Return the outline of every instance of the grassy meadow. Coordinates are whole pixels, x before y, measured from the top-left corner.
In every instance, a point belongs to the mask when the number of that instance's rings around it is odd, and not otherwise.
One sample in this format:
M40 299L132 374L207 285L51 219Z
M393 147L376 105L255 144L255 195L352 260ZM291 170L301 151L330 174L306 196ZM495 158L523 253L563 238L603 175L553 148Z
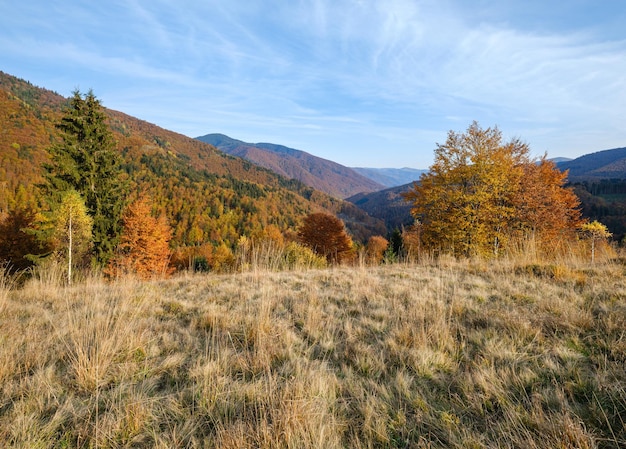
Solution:
M188 274L149 283L125 279L108 283L96 277L62 287L59 274L43 272L19 286L6 276L0 278L0 440L2 447L45 448L278 448L626 448L626 267L621 262L533 264L509 262L454 261L443 259L436 262L273 272L256 269L237 274Z

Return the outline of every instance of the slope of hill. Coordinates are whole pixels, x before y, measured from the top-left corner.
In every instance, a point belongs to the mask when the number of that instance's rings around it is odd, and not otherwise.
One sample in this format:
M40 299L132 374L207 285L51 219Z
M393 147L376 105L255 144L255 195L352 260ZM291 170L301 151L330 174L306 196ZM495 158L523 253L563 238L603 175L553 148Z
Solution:
M371 168L353 167L353 170L387 187L394 187L404 185L418 180L422 174L428 171L427 170L408 168L402 168L398 169L394 168Z
M379 190L384 188L384 186L358 173L354 170L334 162L314 156L309 153L280 145L265 143L246 143L221 134L207 134L196 139L213 145L226 153L246 159L285 177L296 179L311 187L336 197L343 198L362 192L370 192Z
M117 111L108 110L109 124L116 140L134 191L144 191L150 194L159 208L165 211L174 229L174 245L224 244L233 247L240 235L258 234L269 225L274 225L284 232L295 229L304 215L314 211L326 211L343 216L356 241L366 239L371 233L380 234L385 232L383 223L370 217L355 206L315 190L295 180L283 177L243 159L225 154L208 144L167 130ZM41 164L49 159L46 149L57 136L55 124L61 116L66 99L58 94L34 86L27 82L0 72L0 216L10 206L18 191L25 192L32 198L38 195L34 186L42 180Z
M400 229L403 226L409 225L414 221L410 214L411 205L405 201L401 194L408 191L414 183L411 183L400 186L394 187L380 191L371 193L361 193L348 198L347 200L359 207L369 215L384 221L388 230Z
M610 179L626 179L626 147L601 151L585 155L569 161L557 163L560 170L569 170L569 174L568 179L573 182L589 180Z

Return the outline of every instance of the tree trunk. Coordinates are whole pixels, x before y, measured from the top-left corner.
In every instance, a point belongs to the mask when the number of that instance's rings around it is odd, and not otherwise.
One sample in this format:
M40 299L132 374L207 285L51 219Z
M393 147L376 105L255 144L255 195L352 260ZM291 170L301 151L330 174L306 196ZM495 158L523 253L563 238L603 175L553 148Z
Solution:
M68 247L68 285L71 285L72 273L72 215L70 212L69 216L68 239L69 242Z
M595 258L595 238L592 238L591 241L591 263L594 264Z

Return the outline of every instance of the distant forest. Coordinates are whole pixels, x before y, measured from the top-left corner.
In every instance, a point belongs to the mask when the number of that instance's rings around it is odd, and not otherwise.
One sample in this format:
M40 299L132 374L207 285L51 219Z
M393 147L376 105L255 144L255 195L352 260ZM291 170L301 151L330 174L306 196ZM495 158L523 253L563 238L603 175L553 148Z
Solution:
M571 184L575 192L581 201L581 208L583 216L593 220L597 220L605 224L613 234L613 239L623 245L626 234L626 179L606 179L606 180L578 182Z

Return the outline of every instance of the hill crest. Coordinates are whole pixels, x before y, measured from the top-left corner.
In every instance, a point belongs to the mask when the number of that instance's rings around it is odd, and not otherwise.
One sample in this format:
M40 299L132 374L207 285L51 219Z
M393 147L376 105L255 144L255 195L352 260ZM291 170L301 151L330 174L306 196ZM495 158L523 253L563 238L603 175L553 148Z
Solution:
M234 139L222 134L207 134L196 139L213 145L220 150L231 155L243 158L288 178L296 179L313 188L338 198L345 198L361 192L371 192L384 189L385 186L365 176L350 168L329 160L318 157L306 152L281 145L268 143L249 143Z
M568 178L570 182L579 182L587 180L614 179L626 179L626 147L604 150L584 155L572 160L558 163L558 168L562 170L569 170Z

